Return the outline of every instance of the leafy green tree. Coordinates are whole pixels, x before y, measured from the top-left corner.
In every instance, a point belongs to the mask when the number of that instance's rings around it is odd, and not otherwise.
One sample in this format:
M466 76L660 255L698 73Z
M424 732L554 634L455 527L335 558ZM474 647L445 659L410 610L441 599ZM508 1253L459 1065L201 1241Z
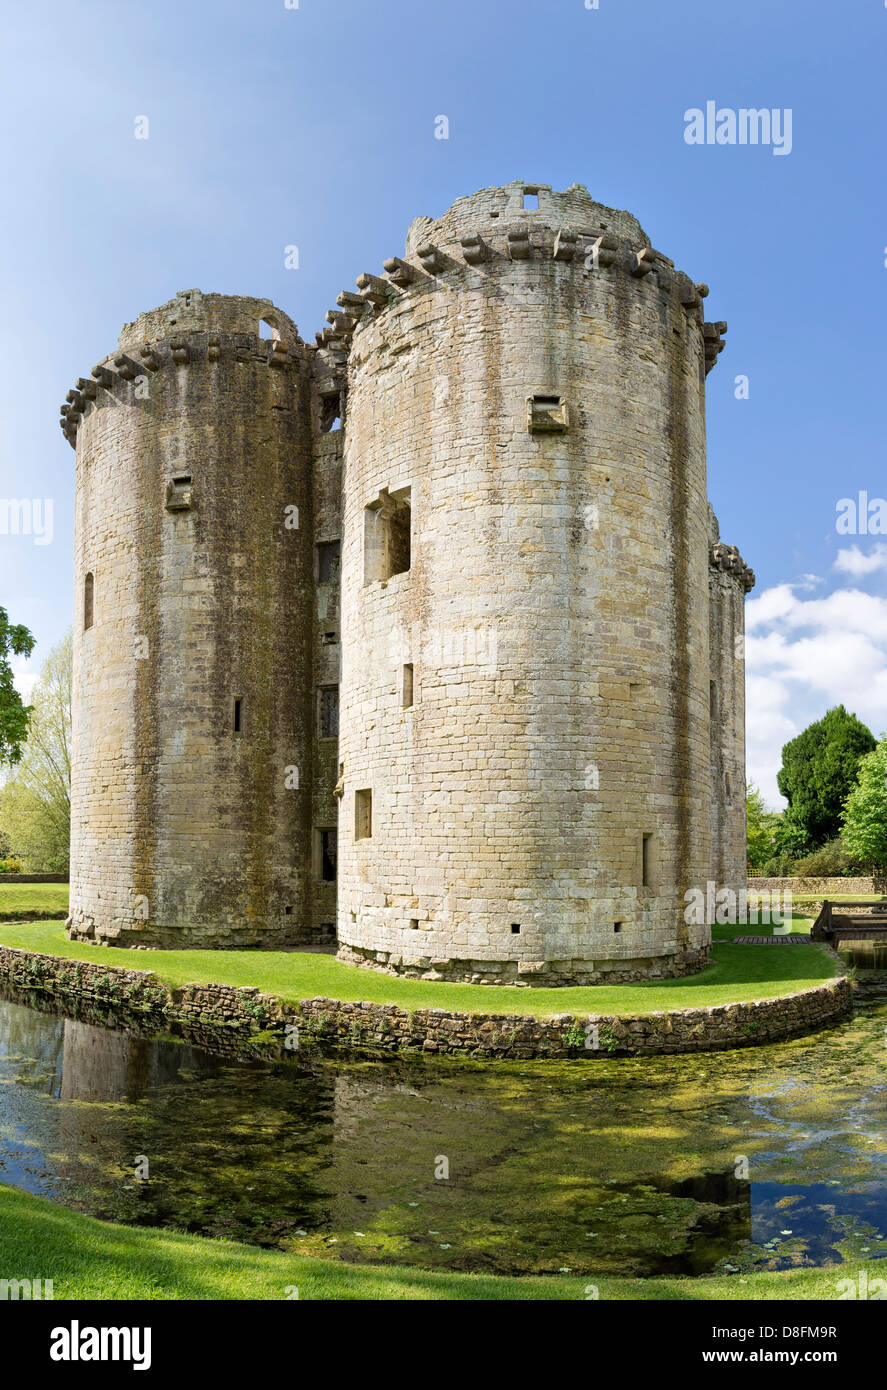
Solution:
M883 734L875 749L863 758L859 766L857 783L848 797L843 818L843 839L853 855L876 868L887 866L887 734Z
M768 810L762 794L759 789L750 784L747 787L747 858L749 867L759 873L764 864L773 857L775 848L775 835L780 819L778 814Z
M807 853L838 837L845 801L855 785L861 759L875 748L876 742L870 730L842 705L832 709L784 746L782 766L777 778L779 789L790 805L783 816L779 835L781 852L799 855Z
M0 828L29 872L67 872L69 863L70 817L70 746L72 679L72 640L70 633L48 655L33 694L33 704L27 740L15 771L0 794Z
M780 814L774 834L774 844L776 856L780 858L794 860L806 854L809 844L809 834L805 820L793 808L789 807Z
M0 607L0 764L14 764L19 761L26 736L31 708L25 704L13 683L13 677L9 659L11 655L30 656L35 644L35 639L26 627L9 623L7 609Z

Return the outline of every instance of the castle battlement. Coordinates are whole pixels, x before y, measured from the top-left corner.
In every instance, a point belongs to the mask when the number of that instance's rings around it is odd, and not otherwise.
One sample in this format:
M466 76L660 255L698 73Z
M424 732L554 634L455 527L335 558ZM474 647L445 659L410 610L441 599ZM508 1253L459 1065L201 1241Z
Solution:
M655 249L633 215L597 204L586 190L516 182L458 199L442 217L414 220L402 252L339 293L312 345L270 300L187 291L125 325L115 349L67 392L60 425L77 452L71 933L76 938L150 946L337 943L342 959L408 975L505 983L580 983L684 974L706 960L708 927L684 920L687 889L744 880L743 601L755 578L735 548L722 544L707 498L704 379L723 347L726 324L704 320L707 289Z

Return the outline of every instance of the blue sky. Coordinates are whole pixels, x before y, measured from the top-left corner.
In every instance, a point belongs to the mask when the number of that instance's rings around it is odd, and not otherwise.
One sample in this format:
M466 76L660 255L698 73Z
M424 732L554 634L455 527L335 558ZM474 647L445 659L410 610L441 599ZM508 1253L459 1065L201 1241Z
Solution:
M713 3L709 0L546 0L449 0L443 5L357 0L211 0L70 0L63 6L22 6L5 31L0 73L5 111L2 365L5 395L0 432L0 497L53 499L53 540L0 534L0 602L39 639L33 659L17 667L22 690L71 620L73 455L57 427L58 407L72 383L113 347L122 324L186 288L272 297L311 340L339 291L401 249L407 225L418 214L439 215L459 195L518 178L562 188L579 181L601 202L633 211L657 247L711 289L706 315L729 322L726 350L708 380L709 490L726 540L739 546L759 579L749 607L749 771L775 805L780 744L841 700L880 733L887 725L887 536L837 534L836 503L845 496L885 497L884 295L887 288L887 204L883 158L887 8L878 0ZM684 113L711 100L720 108L763 107L792 111L792 152L781 157L765 145L687 145ZM284 268L285 246L299 246L299 270ZM449 140L433 138L438 115L449 117ZM749 377L749 399L734 397L737 374ZM149 118L149 139L134 138L138 116Z

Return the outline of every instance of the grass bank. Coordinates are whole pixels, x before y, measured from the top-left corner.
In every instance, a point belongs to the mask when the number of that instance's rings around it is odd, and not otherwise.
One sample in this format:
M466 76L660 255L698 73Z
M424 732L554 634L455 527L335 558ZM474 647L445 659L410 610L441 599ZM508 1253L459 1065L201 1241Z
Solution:
M403 979L341 963L329 955L302 952L194 950L186 951L143 951L95 946L68 941L60 923L0 923L0 945L118 967L153 971L161 982L173 988L198 982L252 987L290 1002L322 996L343 1000L397 1005L408 1010L435 1008L470 1013L515 1013L543 1018L568 1013L632 1014L770 999L824 983L839 973L839 967L823 947L813 943L796 946L736 946L730 941L716 941L711 965L694 976L628 985L557 988L470 985Z
M420 1268L346 1264L163 1230L106 1223L12 1188L0 1186L0 1249L3 1255L2 1277L53 1279L54 1300L285 1300L296 1286L300 1300L440 1300L444 1301L585 1300L593 1284L602 1300L686 1301L835 1299L839 1279L856 1278L864 1267L875 1277L878 1262L853 1262L830 1268L716 1277L636 1279L588 1276L514 1277L431 1272Z
M30 920L44 918L63 919L67 916L70 886L66 883L6 883L0 878L0 920Z

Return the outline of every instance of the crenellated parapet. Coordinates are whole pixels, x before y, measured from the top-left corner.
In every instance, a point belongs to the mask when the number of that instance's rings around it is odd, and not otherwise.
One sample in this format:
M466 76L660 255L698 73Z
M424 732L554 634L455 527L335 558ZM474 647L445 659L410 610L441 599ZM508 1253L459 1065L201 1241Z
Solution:
M75 448L80 420L88 413L116 403L133 403L150 398L150 378L182 368L200 370L230 363L260 363L285 376L297 372L307 350L290 320L266 300L233 300L234 310L224 313L212 303L226 297L211 295L201 296L201 303L212 308L199 319L190 306L182 327L169 305L144 315L123 329L117 350L98 363L87 378L78 378L60 408L60 425L69 443ZM139 334L167 328L167 336L157 339L139 338ZM263 322L269 325L273 336L261 337L258 329ZM183 292L170 304L175 305L185 296L199 295L198 291ZM274 329L277 322L286 324L285 332Z
M406 295L411 303L419 294L436 292L449 281L474 273L480 285L515 262L527 266L549 262L566 265L578 279L598 275L622 277L638 285L640 293L676 296L690 321L701 332L704 369L708 373L724 346L725 322L705 323L703 305L710 289L676 268L672 260L651 246L638 221L629 214L597 204L579 184L559 194L547 186L518 182L458 200L441 219L419 218L409 228L404 255L385 259L381 275L365 272L356 279L357 292L343 291L337 298L338 309L327 311L327 326L318 337L319 345L347 354L358 329L389 311ZM526 199L538 199L538 208L525 207Z
M737 547L718 541L710 547L710 565L712 569L720 571L737 579L741 584L746 593L750 592L755 584L755 574L744 562Z

